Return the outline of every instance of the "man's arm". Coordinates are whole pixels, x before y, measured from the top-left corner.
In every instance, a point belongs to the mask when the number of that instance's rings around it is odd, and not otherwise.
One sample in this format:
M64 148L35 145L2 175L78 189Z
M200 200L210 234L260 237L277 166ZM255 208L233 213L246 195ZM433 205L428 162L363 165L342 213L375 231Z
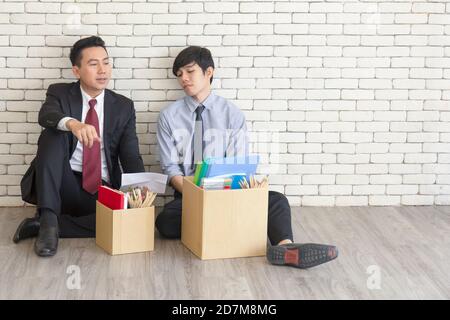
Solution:
M119 154L120 160L124 173L144 172L145 170L142 158L139 151L139 145L138 138L136 134L136 118L134 105L135 104L131 103L131 115L127 123L123 133L120 139Z
M52 128L56 129L60 120L67 116L63 112L61 105L61 102L58 96L58 87L54 85L49 85L46 95L46 99L43 104L39 112L38 118L38 122L42 127L47 128Z
M183 192L183 176L173 176L170 180L170 185L176 190L180 193L182 194Z
M171 133L169 125L167 121L162 113L160 113L158 121L157 134L157 139L160 157L160 163L163 173L169 175L169 184L179 192L182 193L183 179L184 174L181 169L179 164L178 153L176 148L175 141Z
M64 114L62 109L60 100L58 96L58 86L54 85L50 85L47 91L46 98L39 112L38 121L41 126L45 128L51 128L64 131L71 131L81 143L91 148L94 142L95 141L101 142L95 129L92 125L85 124Z
M240 156L247 155L249 152L249 145L247 133L246 120L244 114L239 110L233 118L231 123L232 125L231 133L227 147L226 154L227 157Z

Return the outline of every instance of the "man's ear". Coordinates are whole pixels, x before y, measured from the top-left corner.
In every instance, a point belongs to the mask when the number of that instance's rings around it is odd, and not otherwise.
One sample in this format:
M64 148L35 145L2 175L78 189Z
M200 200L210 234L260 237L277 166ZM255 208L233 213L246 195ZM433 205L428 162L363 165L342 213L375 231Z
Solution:
M72 65L72 71L76 78L79 79L80 79L80 71L78 66L74 65L73 67Z
M213 75L214 71L214 68L210 66L210 67L207 68L206 73L206 74L209 80Z

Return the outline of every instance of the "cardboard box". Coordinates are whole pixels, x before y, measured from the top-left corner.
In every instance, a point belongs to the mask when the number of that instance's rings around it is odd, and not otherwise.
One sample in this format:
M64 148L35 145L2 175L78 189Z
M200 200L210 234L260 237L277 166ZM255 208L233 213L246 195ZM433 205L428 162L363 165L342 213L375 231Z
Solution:
M183 244L201 259L213 259L258 256L266 255L267 239L268 201L268 188L225 190L204 190L193 183L193 177L184 177L182 205L182 228L181 239Z
M112 210L97 201L96 208L96 244L107 252L112 255L150 251L154 250L154 206L150 207L119 210Z

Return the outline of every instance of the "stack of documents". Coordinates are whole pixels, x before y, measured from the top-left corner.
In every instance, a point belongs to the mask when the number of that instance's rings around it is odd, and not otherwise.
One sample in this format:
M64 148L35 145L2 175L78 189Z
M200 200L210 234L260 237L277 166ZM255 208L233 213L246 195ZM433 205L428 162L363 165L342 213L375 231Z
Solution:
M163 174L147 172L142 172L138 173L122 173L122 181L121 190L129 191L127 190L137 187L147 187L151 192L156 193L165 193L167 182L168 176Z
M205 190L216 190L231 189L232 178L205 178L203 179L202 188Z
M248 177L255 174L259 160L259 155L247 155L249 156L244 156L221 158L208 158L201 163L197 164L194 179L194 183L199 186L202 186L205 178L209 178L218 177L222 178L227 177L232 179L232 189L240 188L237 177L238 176L242 177L243 175Z

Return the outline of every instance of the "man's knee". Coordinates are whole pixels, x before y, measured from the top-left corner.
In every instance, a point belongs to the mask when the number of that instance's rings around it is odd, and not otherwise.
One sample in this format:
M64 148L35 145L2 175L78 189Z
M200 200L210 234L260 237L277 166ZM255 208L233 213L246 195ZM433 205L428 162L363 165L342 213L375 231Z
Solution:
M161 212L157 217L155 223L155 225L161 236L165 238L169 238L176 239L181 237L181 221L179 224L178 221L173 221L173 219L170 219L168 214Z
M63 149L67 148L68 136L67 132L60 131L46 128L41 133L38 140L38 152L40 148L42 150L53 149Z
M47 142L61 142L61 139L65 139L66 135L67 137L67 132L54 129L46 128L41 133L39 138L38 143Z
M41 157L50 157L53 159L58 158L59 155L64 156L69 151L68 144L68 136L67 132L63 132L52 129L48 129L43 130L39 138L38 143L38 147L37 154Z
M269 191L269 202L285 204L285 205L289 205L289 204L288 200L284 194L274 191Z

